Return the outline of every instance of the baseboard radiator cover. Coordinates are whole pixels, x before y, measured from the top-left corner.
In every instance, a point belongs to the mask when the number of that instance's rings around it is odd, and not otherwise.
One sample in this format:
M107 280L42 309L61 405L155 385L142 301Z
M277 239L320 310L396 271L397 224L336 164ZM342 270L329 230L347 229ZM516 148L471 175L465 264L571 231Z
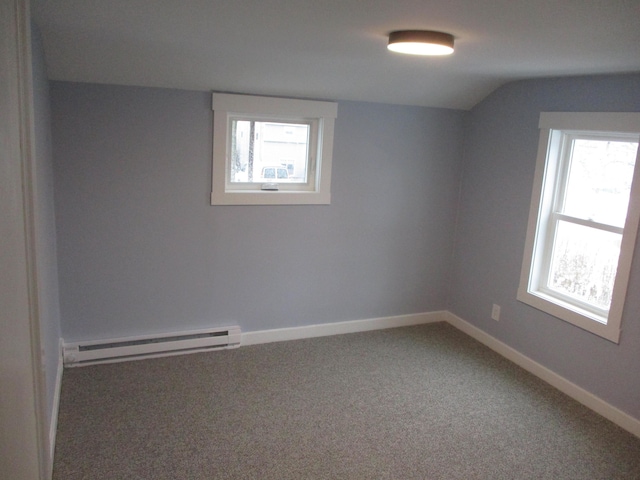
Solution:
M152 335L148 335L114 339L69 343L65 343L63 347L63 359L65 367L72 367L125 361L202 352L220 349L236 348L240 346L241 338L241 329L237 326Z

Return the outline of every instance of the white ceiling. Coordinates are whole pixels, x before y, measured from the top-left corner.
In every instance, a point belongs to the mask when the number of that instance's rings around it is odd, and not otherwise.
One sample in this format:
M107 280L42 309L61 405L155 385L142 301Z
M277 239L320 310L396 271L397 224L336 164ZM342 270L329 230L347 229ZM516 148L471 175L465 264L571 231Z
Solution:
M522 78L640 71L640 0L61 0L32 0L33 16L42 33L49 77L56 80L223 91L337 100L349 100L468 109L505 82ZM445 31L456 36L456 52L448 57L413 57L386 51L387 33L400 29L425 29Z

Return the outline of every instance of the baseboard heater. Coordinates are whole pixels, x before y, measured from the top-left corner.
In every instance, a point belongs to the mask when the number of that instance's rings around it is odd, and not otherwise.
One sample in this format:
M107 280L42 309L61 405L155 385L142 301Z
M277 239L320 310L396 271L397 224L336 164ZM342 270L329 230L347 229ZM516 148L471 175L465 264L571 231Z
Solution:
M103 363L110 363L147 358L203 352L218 349L236 348L240 345L241 331L238 326L164 334L132 337L107 340L92 341L64 344L63 349L63 359L65 367L70 367Z

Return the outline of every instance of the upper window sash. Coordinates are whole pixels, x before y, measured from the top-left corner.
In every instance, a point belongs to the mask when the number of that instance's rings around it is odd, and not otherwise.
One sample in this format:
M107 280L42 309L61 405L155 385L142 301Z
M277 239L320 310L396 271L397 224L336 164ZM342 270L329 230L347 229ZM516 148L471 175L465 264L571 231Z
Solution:
M621 228L610 230L622 233L623 217L612 222L607 222L602 218L595 220L585 215L574 215L567 207L567 198L571 173L577 159L575 155L576 143L581 141L592 142L638 142L638 134L615 132L580 132L560 130L552 130L552 135L557 135L561 137L561 143L560 152L557 159L550 158L558 163L557 180L555 186L555 193L551 209L553 213L564 215L567 220L578 223L580 219L590 223L583 225L605 229L605 225ZM553 155L550 150L548 157ZM601 224L603 227L596 226Z

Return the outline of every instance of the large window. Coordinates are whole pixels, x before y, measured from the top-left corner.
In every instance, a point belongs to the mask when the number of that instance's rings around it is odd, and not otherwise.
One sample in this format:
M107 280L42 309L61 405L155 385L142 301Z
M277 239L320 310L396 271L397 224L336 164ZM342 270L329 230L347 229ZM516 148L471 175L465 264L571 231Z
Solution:
M640 213L640 168L636 169L640 131L640 114L590 113L542 113L540 120L541 134L529 226L518 299L544 311L615 342L619 340L620 325Z
M335 103L291 99L213 93L213 107L214 113L214 136L212 198L212 205L238 204L330 204L330 185L334 120L337 115L337 107Z

